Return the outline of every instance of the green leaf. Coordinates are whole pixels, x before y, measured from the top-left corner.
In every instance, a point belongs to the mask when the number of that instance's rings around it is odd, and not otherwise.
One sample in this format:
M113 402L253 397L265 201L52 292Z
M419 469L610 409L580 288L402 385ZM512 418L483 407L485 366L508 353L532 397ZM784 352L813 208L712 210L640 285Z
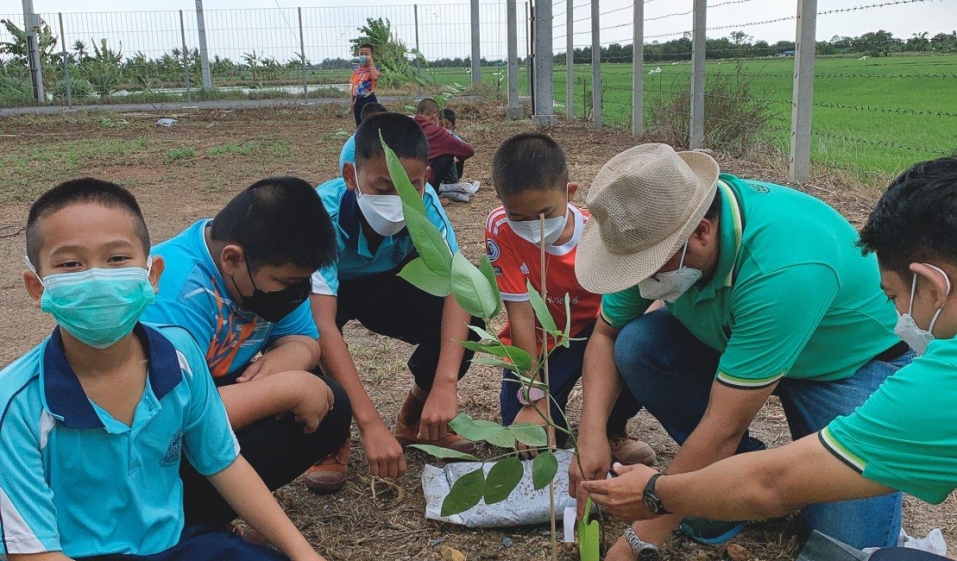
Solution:
M487 438L506 429L500 425L491 421L481 420L473 420L463 413L461 413L449 424L456 433L465 438L474 442L481 441L486 441Z
M592 507L592 501L589 496L586 500L584 512L586 514L577 522L578 541L580 557L581 561L600 561L600 525L598 520L589 520Z
M446 241L437 227L429 221L427 217L403 202L403 209L406 226L414 243L415 247L427 268L435 274L451 277L452 254Z
M414 286L434 296L441 297L447 297L451 292L451 283L450 276L446 276L433 272L426 266L424 261L421 257L417 257L403 267L398 276L407 281Z
M420 444L410 444L409 447L421 450L439 459L457 459L475 461L480 461L476 456L466 453L450 449L432 445Z
M520 482L524 474L524 468L522 463L517 456L511 456L500 461L494 464L487 475L486 483L486 487L484 495L485 503L489 505L504 501Z
M548 451L542 451L534 459L532 463L532 473L533 489L540 490L546 487L554 478L557 473L559 462L552 452Z
M463 309L473 316L488 319L494 317L498 310L500 303L494 290L482 273L473 265L460 252L456 252L452 259L452 292L456 300Z
M527 372L532 368L532 357L528 352L518 347L503 344L495 342L491 343L468 341L459 343L464 347L477 352L490 354L497 357L504 358L508 358L520 371Z
M393 150L386 143L380 129L379 133L380 141L385 153L386 161L389 173L393 183L398 193L404 204L410 206L419 213L424 216L426 212L422 196L415 188L412 184L400 160ZM408 213L406 213L406 218L408 221Z
M512 424L509 429L515 439L525 445L535 447L546 447L548 442L546 430L541 426L531 423Z
M486 438L484 440L492 445L507 449L516 449L516 439L509 427L503 427L502 430L491 434Z
M483 341L487 340L488 341L498 342L498 338L484 329L480 327L472 325L469 325L469 329L476 333L481 337Z
M501 296L498 284L495 278L494 270L486 253L483 253L480 263L479 270L487 280L489 284L493 289L494 293L494 297L497 304L496 310L493 315L498 315L501 307Z
M485 492L486 486L486 481L483 469L480 466L477 470L463 475L456 480L443 502L441 510L441 516L446 517L463 512L478 504Z
M510 363L501 359L494 357L477 356L472 358L471 363L476 364L493 366L499 368L503 368L513 372L517 372L517 367Z
M539 323L546 333L556 336L559 334L556 325L552 316L548 309L546 302L542 298L540 294L535 290L530 281L527 281L527 291L532 306Z

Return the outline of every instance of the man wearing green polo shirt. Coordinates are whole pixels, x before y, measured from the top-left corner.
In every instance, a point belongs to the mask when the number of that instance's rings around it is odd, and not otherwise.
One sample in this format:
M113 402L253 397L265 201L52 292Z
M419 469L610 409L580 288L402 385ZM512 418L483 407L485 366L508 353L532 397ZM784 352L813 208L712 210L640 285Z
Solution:
M607 482L592 481L582 484L593 498L615 515L630 520L651 518L665 511L738 520L780 516L809 503L877 496L899 489L932 503L941 503L957 486L957 412L952 400L957 390L957 308L954 304L957 268L957 158L949 157L916 164L893 181L862 230L859 243L865 252L875 252L880 263L882 287L901 315L894 330L921 356L888 378L865 404L848 416L838 417L818 433L777 449L728 458L696 472L658 477L652 469L616 468L621 477ZM893 550L885 550L888 559L895 559Z
M747 433L750 422L772 393L780 398L794 440L819 431L838 416L851 413L894 372L910 362L913 355L894 333L896 317L893 305L881 294L877 259L860 255L855 229L833 209L813 197L773 184L744 180L719 172L717 163L704 153L677 152L665 145L649 143L617 155L602 168L588 193L587 204L594 217L583 234L575 271L584 288L604 294L601 317L584 359L584 399L579 446L584 473L570 467L571 487L583 496L579 481L604 479L611 468L606 445L599 441L611 406L623 383L681 446L666 473L693 471L740 452L764 449L764 444ZM863 501L811 505L802 512L803 523L856 547L886 546L896 542L900 526L900 493ZM634 524L609 552L608 560L651 559L676 526L704 543L719 543L734 536L742 526L672 515ZM644 314L654 300L664 301L665 308Z

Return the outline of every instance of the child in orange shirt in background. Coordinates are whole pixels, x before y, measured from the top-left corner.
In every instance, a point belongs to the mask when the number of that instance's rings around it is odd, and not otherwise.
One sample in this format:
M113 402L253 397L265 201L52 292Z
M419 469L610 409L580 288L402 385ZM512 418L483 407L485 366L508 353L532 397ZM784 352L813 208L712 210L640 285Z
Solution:
M374 47L367 42L359 46L359 64L355 69L350 80L352 87L351 105L357 127L361 122L361 111L366 104L378 102L375 93L375 87L381 71L374 63Z

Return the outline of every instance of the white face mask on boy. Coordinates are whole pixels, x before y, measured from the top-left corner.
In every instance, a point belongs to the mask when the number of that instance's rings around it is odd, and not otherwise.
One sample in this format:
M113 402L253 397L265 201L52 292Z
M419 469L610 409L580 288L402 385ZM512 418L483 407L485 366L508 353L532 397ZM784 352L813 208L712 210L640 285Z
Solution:
M942 307L937 309L927 330L920 329L912 316L914 299L917 283L918 275L914 272L909 305L907 313L901 314L895 327L895 333L914 350L915 354L922 355L926 350L929 343L935 339L932 333L937 320L942 311ZM951 283L947 274L941 268L925 263L925 265L941 273L947 282L947 292L945 297L950 295L951 289Z
M509 219L508 222L513 232L521 238L535 245L540 245L543 238L547 245L553 245L561 236L567 224L568 217L570 210L568 207L568 187L566 184L566 195L565 212L560 216L544 219L544 236L540 219L518 221Z
M405 221L401 197L397 195L364 195L359 184L358 171L353 168L355 170L356 192L357 202L364 216L372 229L379 234L386 237L394 235L405 227Z

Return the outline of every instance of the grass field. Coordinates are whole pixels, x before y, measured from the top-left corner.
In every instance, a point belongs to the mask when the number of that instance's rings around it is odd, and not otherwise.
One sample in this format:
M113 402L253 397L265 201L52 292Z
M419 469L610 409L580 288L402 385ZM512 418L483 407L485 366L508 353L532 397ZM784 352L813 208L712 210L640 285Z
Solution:
M867 173L894 174L916 161L957 151L957 55L938 55L858 59L853 57L816 60L813 123L813 159L815 163ZM790 133L793 59L761 59L738 62L731 60L708 62L708 75L743 72L743 79L752 80L752 93L768 100L773 116L764 133L770 143L787 153ZM632 71L630 64L607 63L602 65L603 97L603 121L610 125L628 127L631 119ZM651 98L687 91L690 87L691 63L650 63L644 66L645 120ZM580 118L591 97L591 65L576 65L574 107ZM435 69L436 83L469 83L470 79L464 69ZM564 114L566 69L557 65L555 72L556 113ZM483 68L482 81L495 89L502 67ZM527 76L523 67L520 82L523 93L527 93Z

